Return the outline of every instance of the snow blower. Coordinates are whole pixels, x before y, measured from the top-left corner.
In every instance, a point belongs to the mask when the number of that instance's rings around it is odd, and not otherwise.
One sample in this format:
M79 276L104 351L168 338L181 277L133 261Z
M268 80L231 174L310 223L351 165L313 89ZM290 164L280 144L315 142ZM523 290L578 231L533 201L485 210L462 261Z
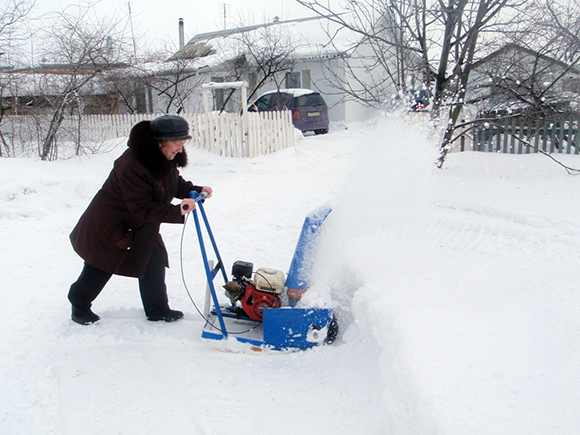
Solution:
M255 351L259 352L304 350L318 345L333 343L338 333L338 324L331 308L318 308L298 307L297 303L308 288L313 260L321 225L331 211L328 205L307 214L290 268L287 280L282 271L268 268L258 268L255 272L253 263L246 261L234 261L231 272L233 279L229 280L203 206L204 196L194 191L190 193L198 206L192 212L194 219L207 281L205 306L203 314L206 321L201 338L226 351L237 352ZM224 303L220 302L213 282L220 274L224 282L223 286L228 302ZM202 231L202 223L211 244L216 260L209 260Z

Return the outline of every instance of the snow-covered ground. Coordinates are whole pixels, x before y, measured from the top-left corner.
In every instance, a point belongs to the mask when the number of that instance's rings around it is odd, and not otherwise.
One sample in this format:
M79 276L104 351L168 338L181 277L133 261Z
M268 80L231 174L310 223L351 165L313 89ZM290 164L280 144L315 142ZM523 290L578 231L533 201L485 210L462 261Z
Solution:
M255 159L227 159L189 148L190 164L182 173L189 180L214 187L214 196L205 207L227 269L236 259L287 272L306 213L329 201L334 208L324 226L314 270L313 286L304 299L307 304L332 303L339 316L342 332L336 344L293 354L259 355L224 353L200 340L203 323L186 295L180 272L181 225L161 226L172 264L167 276L171 306L186 312L186 320L172 324L148 323L143 315L136 280L114 276L93 306L103 320L86 328L71 322L66 293L83 265L71 248L67 236L110 170L113 160L124 150L124 142L107 155L47 163L31 159L0 159L0 260L2 302L0 306L0 434L265 434L366 434L576 435L580 426L580 217L580 177L572 176L543 155L451 154L443 170L434 167L437 151L425 126L399 119L385 119L375 124L303 139L295 148ZM183 251L184 276L195 301L203 306L205 283L192 220L186 227ZM557 156L571 166L580 167L579 156Z

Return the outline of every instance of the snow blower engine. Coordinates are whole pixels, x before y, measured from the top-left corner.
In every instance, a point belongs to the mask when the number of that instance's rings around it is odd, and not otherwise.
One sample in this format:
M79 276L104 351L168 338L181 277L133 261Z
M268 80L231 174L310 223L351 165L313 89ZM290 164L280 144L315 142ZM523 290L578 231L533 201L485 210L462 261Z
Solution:
M236 261L232 267L232 274L233 280L228 282L224 286L225 294L235 306L253 320L263 322L263 310L266 308L281 308L281 300L280 296L285 288L285 282L284 273L278 270L263 268L258 269L254 274L254 278L252 281L253 263L242 261Z

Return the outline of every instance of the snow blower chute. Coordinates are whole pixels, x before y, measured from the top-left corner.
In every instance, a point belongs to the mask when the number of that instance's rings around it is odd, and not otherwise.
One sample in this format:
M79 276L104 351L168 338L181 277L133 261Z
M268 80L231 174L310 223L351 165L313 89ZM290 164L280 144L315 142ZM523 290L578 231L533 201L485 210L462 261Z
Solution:
M253 263L245 261L236 261L231 268L232 280L228 278L203 206L203 196L194 191L190 194L199 206L192 211L207 279L206 299L204 313L206 322L201 337L223 350L236 352L253 351L284 351L303 350L325 343L333 343L338 333L338 325L331 309L325 308L304 308L296 306L299 299L308 288L313 259L321 225L332 209L327 205L307 215L286 280L282 271L259 267L255 272ZM220 303L214 284L215 278L221 274L224 282L225 295L230 302ZM202 222L212 246L216 259L216 264L208 259L202 231ZM198 209L202 219L198 215Z

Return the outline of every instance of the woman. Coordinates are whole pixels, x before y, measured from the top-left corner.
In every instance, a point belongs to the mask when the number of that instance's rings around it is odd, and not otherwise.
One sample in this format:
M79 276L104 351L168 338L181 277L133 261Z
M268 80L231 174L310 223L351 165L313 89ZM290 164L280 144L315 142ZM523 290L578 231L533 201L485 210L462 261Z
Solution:
M181 117L167 114L151 121L142 121L132 128L128 142L128 148L114 163L113 169L102 187L79 220L70 237L74 250L85 260L84 267L77 281L71 286L68 297L72 305L72 321L84 325L92 324L101 318L91 310L91 305L113 274L138 278L141 297L147 320L173 322L183 318L183 313L169 308L165 280L165 269L168 265L168 256L159 229L161 223L184 223L184 215L195 209L195 201L189 198L190 191L207 192L209 198L213 192L210 187L196 186L184 180L179 174L178 168L187 165L187 156L183 145L191 138L187 121ZM174 198L182 199L180 206L171 203Z

